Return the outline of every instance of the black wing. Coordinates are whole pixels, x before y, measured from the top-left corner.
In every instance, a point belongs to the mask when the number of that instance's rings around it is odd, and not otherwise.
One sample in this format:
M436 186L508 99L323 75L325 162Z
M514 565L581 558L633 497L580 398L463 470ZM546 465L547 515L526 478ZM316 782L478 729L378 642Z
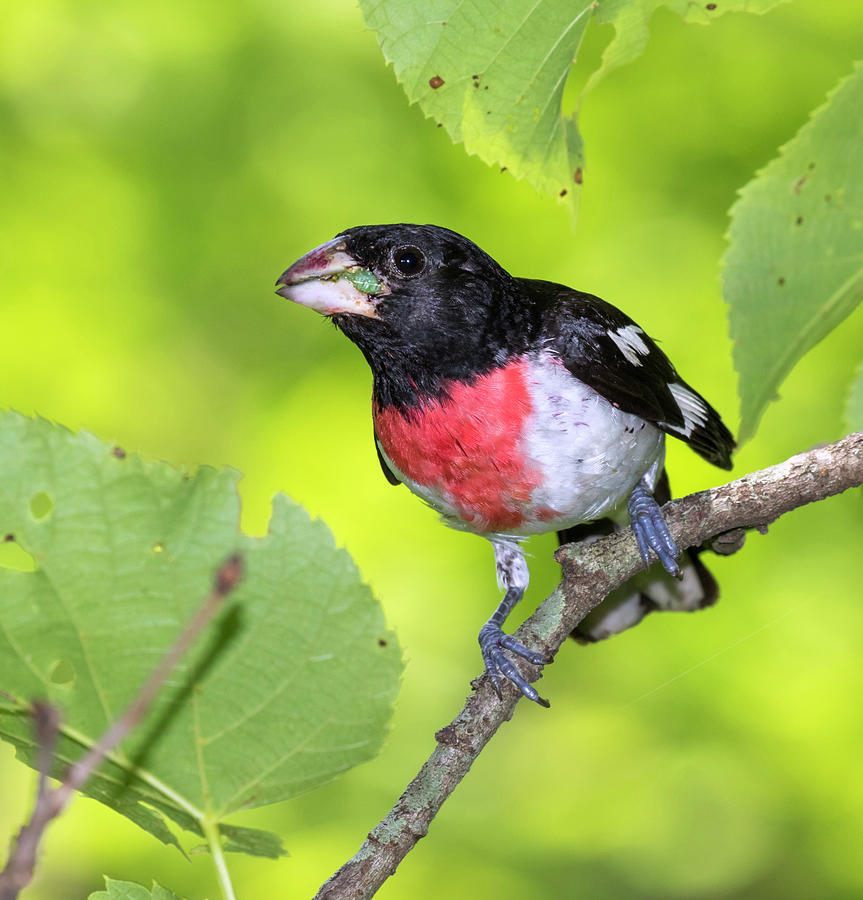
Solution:
M730 469L735 441L718 414L702 396L682 380L666 356L635 322L615 307L596 297L548 282L519 279L531 296L541 298L544 346L557 354L568 370L619 409L640 416L669 434L686 442L701 456L721 468Z
M394 474L387 464L381 452L376 432L374 434L374 442L377 455L383 473L390 484L396 486L402 483L400 481Z

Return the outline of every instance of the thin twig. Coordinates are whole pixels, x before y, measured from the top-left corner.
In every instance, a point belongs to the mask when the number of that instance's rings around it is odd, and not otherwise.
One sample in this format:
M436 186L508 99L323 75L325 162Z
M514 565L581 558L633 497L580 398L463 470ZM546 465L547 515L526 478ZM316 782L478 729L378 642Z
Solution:
M96 744L77 762L71 766L64 779L56 789L48 790L47 779L59 726L59 713L47 703L35 702L32 709L39 752L38 759L39 783L36 800L31 818L21 829L13 844L6 866L0 874L0 900L16 900L20 892L32 879L39 847L47 825L64 810L75 790L81 789L107 755L140 723L169 674L199 635L213 619L227 597L239 583L243 573L242 557L235 555L224 562L218 570L212 591L172 645L121 717L112 724Z
M436 733L437 746L386 817L373 828L355 856L343 865L320 889L314 900L369 900L394 871L404 857L427 832L431 821L498 728L511 717L521 694L510 685L505 686L502 700L498 700L485 676L476 681L477 689L454 720ZM729 532L764 527L784 513L863 484L863 431L837 442L802 453L778 465L748 475L723 486L674 501L663 508L669 526L679 548L699 546ZM643 568L633 536L625 530L589 544L563 546L556 555L563 568L563 581L515 634L530 647L552 657L576 625L613 590Z
M36 805L47 802L48 784L48 774L50 770L53 751L58 736L60 719L58 710L49 704L42 702L34 702L32 709L32 713L37 744L39 751L37 761L38 781Z

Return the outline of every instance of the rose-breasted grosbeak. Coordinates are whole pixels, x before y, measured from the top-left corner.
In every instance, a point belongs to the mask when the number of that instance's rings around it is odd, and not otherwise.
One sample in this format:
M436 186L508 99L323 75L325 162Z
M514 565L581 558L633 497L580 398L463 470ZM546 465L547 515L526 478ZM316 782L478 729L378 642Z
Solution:
M695 609L715 601L717 585L694 553L687 554L682 565L654 494L663 502L670 497L664 471L665 434L680 438L711 463L730 469L734 439L713 408L682 380L664 354L637 324L616 308L594 296L550 282L512 277L471 241L442 227L397 224L351 228L302 257L277 279L278 294L326 315L362 351L374 374L372 406L375 444L384 474L392 484L402 483L438 511L447 525L486 537L493 544L498 580L506 595L478 635L485 666L497 690L506 676L531 700L548 705L522 676L506 651L540 666L546 660L502 631L505 619L527 588L529 574L520 542L529 535L557 530L563 539L607 532L630 521L646 566L654 553L662 565L613 595L578 629L577 638L596 640L635 624L651 609Z

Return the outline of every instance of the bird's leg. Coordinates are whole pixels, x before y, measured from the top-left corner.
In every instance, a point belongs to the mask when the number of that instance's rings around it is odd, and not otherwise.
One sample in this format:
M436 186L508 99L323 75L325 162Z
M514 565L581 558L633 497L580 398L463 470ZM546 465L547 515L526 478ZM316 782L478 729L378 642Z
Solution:
M680 575L680 570L676 560L679 555L679 551L669 531L660 507L648 489L646 481L642 479L633 490L628 503L628 510L640 553L647 567L651 564L651 550L655 553L666 571L673 576Z
M494 548L497 575L500 586L505 589L505 595L494 613L479 632L479 642L487 673L496 692L501 696L501 677L507 678L520 690L523 695L545 707L550 706L523 677L513 662L506 656L504 651L509 651L535 665L542 665L550 661L545 656L529 649L509 635L503 632L502 627L508 615L523 596L529 582L529 572L521 547L515 542L496 542Z

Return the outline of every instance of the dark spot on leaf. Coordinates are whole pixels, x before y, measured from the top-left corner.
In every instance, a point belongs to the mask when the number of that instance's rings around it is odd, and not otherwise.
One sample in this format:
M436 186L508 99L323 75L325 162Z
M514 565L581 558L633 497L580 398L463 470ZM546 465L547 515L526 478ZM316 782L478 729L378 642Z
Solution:
M795 221L795 224L799 226L803 223L803 216L798 216Z
M429 79L429 84L432 89L437 89L444 85L444 81L438 74Z
M565 188L560 191L559 196L561 198L566 196L568 192Z
M126 451L122 447L118 446L114 446L112 449L112 453L116 458L121 459L125 459L127 455Z
M797 179L792 188L792 192L795 194L799 194L803 186L807 180L807 176L805 175Z
M583 182L583 175L582 168L580 167L575 170L574 175L574 183L581 185Z
M484 90L488 90L489 89L488 85L485 85L484 88Z
M506 172L508 167L504 166L500 168L500 171L501 173Z
M382 638L379 638L377 643L379 647L384 647L388 646L388 644L386 640Z
M706 5L706 9L712 11L716 9L717 5L716 3L707 3Z
M785 283L785 278L783 277L779 277L777 282L779 286L783 286Z
M492 114L490 110L486 112L486 115L490 115Z
M437 123L436 127L440 128L441 126L442 128L442 123Z
M810 169L808 170L813 170L815 167L815 162L811 162L808 167Z
M16 539L15 538L14 534L10 533L6 533L3 539L4 542L12 542Z
M55 662L52 666L49 673L48 678L51 683L58 685L71 685L75 678L75 670L72 664L68 660L60 659Z
M30 505L30 512L34 519L39 520L45 520L53 513L54 505L52 498L45 492L43 491L36 494L31 498Z
M827 203L831 202L832 198L833 197L829 194L826 194L824 198Z
M480 75L478 74L474 74L471 76L473 80L477 81L480 79Z

